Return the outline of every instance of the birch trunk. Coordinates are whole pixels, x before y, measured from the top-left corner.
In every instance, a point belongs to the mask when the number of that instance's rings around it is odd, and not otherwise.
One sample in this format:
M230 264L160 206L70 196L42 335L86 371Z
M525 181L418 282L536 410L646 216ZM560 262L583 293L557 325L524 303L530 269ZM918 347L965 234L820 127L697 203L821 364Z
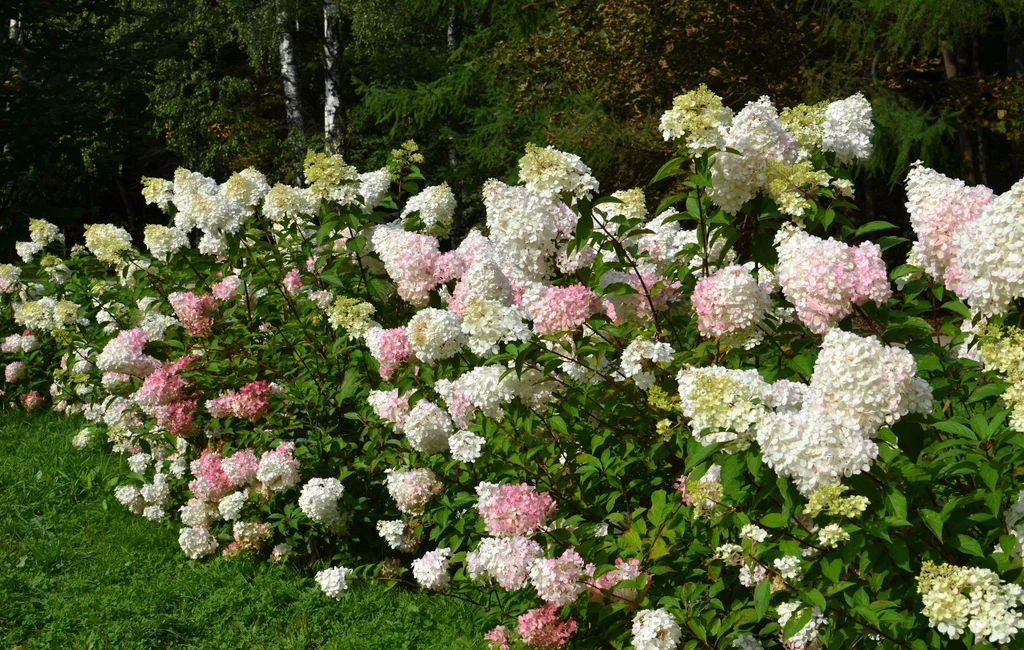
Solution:
M324 122L325 147L328 154L343 153L346 124L345 110L341 96L343 43L340 35L338 0L324 0L324 77L325 89Z
M299 88L299 75L295 49L295 40L293 23L285 9L281 8L278 15L279 41L279 49L281 69L281 77L285 101L286 115L290 133L295 134L300 134L304 133L303 110Z

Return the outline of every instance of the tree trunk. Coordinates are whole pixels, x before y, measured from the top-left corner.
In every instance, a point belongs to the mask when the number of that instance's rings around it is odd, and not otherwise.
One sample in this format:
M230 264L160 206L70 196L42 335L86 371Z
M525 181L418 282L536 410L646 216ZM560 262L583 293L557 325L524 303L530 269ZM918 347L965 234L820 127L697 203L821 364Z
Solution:
M20 19L10 19L4 35L16 45L22 44L22 32ZM6 211L6 208L13 203L13 197L15 186L14 178L4 184L2 194L0 194L0 214ZM5 141L2 148L2 154L5 160L9 160L10 154L10 143ZM18 70L15 63L11 62L10 75L12 79L17 75ZM0 220L0 231L4 230L6 220ZM11 111L9 103L4 106L4 113Z
M299 88L299 74L295 51L294 25L285 9L280 8L278 15L279 39L279 49L281 69L281 77L284 95L287 120L290 134L300 134L304 133L303 110Z
M129 230L133 230L137 222L137 216L134 207L131 195L124 184L120 169L115 172L115 181L124 207L128 218L128 222Z
M343 153L345 148L346 122L345 109L341 94L344 45L340 33L338 0L324 0L323 6L324 18L324 76L325 90L324 123L325 146L327 154Z
M447 28L447 49L449 56L453 53L456 45L456 14L454 1L450 1L450 10ZM457 164L459 159L457 150L454 144L454 136L449 136L452 143L449 149L449 162L454 168ZM451 125L449 119L449 127Z
M1007 34L1007 76L1018 81L1024 81L1024 38L1022 38L1022 30L1018 27L1008 25ZM1013 181L1024 177L1024 138L1018 138L1012 145L1011 167L1013 174Z
M976 128L974 134L976 144L977 158L976 156L978 177L980 183L989 186L987 149L984 131L980 128ZM971 69L975 78L980 78L982 73L981 66L981 57L979 40L977 36L972 36L971 41Z
M970 132L965 126L957 125L957 138L961 154L962 171L961 173L965 181L972 185L976 184L974 148ZM969 62L964 48L960 48L959 56L955 55L949 42L945 40L941 42L944 66L947 80L952 80L958 78L960 72L967 71Z

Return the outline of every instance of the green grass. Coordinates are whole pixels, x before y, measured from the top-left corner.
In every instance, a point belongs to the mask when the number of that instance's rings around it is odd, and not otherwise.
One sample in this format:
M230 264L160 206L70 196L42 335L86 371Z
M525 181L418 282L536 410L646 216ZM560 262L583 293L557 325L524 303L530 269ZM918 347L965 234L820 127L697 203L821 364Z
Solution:
M203 648L264 648L278 650L309 648L388 650L478 647L479 634L470 611L456 600L363 583L352 586L340 602L324 597L307 571L240 559L191 562L179 551L174 523L154 524L127 512L111 495L123 462L104 450L75 451L69 442L81 424L52 415L26 416L10 412L0 415L0 650L22 645L27 650L43 648Z

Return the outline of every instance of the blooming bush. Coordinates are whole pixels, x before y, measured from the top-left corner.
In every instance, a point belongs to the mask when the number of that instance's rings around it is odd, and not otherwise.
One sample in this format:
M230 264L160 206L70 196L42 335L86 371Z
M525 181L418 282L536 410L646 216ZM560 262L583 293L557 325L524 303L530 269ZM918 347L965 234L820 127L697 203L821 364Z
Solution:
M85 245L66 250L58 229L36 220L17 249L25 264L0 266L5 400L31 411L44 403L88 421L74 445L107 445L127 461L117 500L142 517L179 526L181 551L194 560L218 553L311 565L326 597L340 598L351 581L374 579L416 586L480 605L480 647L705 648L915 648L1017 643L1023 620L1024 493L1021 486L1024 336L1019 328L1024 291L1024 181L1000 197L916 166L907 181L914 244L899 236L865 237L894 227L884 221L856 225L852 186L844 166L870 154L870 106L862 96L780 112L765 97L734 113L704 87L677 98L661 125L679 152L652 181L666 198L651 212L641 188L600 195L600 184L576 155L530 145L519 165L519 186L491 180L482 188L487 220L450 251L440 243L458 206L447 185L426 186L414 142L392 152L387 168L361 174L338 156L308 155L304 187L272 186L254 169L220 183L182 168L172 180L148 179L145 198L168 212L168 226L147 226L143 246L109 223L89 226Z

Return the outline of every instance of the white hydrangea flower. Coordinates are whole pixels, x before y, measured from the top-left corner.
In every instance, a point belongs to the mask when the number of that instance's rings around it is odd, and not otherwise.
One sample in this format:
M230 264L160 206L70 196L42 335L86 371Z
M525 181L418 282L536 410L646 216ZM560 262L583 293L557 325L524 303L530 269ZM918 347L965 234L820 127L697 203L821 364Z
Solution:
M131 247L132 236L125 230L110 224L92 224L85 227L85 237L86 247L101 261L108 264L113 264L119 261Z
M759 543L763 542L767 539L768 535L767 531L757 525L751 524L745 524L742 528L740 532L741 537Z
M534 561L543 557L543 550L538 543L526 537L488 537L481 539L476 549L467 553L466 560L467 572L473 580L492 580L507 591L517 590L525 586L530 567Z
M874 438L880 427L890 425L909 413L926 413L931 411L931 388L924 380L916 377L916 363L908 350L885 346L877 339L832 329L825 336L802 407L781 409L762 418L755 431L764 461L780 475L792 478L800 491L808 495L821 486L839 482L841 477L868 471L878 451Z
M360 182L358 192L363 199L363 206L364 212L368 213L378 206L389 189L391 185L391 172L385 167L371 172L361 173L358 178Z
M179 508L180 518L184 525L190 527L204 527L220 519L220 513L218 508L218 504L205 502L194 498Z
M729 214L736 214L745 202L753 198L768 182L767 167L769 161L794 164L800 156L796 138L784 128L779 119L778 113L768 97L764 96L755 102L751 102L735 116L724 140L725 147L737 150L739 154L722 151L715 154L715 164L712 168L712 187L708 193L713 201Z
M319 198L315 196L307 189L277 184L266 194L262 208L263 215L272 221L285 223L299 219L303 216L315 215L318 211L319 203Z
M456 206L456 201L454 195L446 182L439 185L425 188L409 199L400 216L405 221L413 212L417 213L427 233L440 237L446 236L451 227L453 217Z
M450 311L433 308L426 308L417 312L408 323L406 331L410 345L419 360L425 363L431 363L454 356L462 346L466 338L462 330L462 320Z
M723 136L730 125L733 117L733 111L724 105L720 97L709 90L706 85L701 84L697 89L674 98L672 108L663 113L660 123L662 132L666 141L685 138L684 142L691 155L695 156L712 147L721 147L723 143Z
M818 535L821 545L827 548L836 548L841 542L848 541L850 537L849 533L845 532L838 524L830 524L823 527L818 531Z
M440 453L449 449L448 439L454 430L450 417L437 405L427 400L421 400L414 405L402 426L411 446L416 451L429 454Z
M404 520L381 520L377 522L377 527L378 533L386 542L391 549L402 551L412 551L414 547L410 544L406 534L406 526Z
M670 364L675 351L670 344L662 342L654 342L642 337L637 337L629 343L621 355L619 371L625 379L633 379L639 389L646 391L655 382L655 375L645 370L642 361L647 360L654 364Z
M1024 178L1012 186L1009 191L997 197L983 207L974 219L961 224L953 231L954 268L946 270L946 281L961 297L965 298L971 308L984 316L993 316L1005 313L1013 301L1024 296L1024 222Z
M801 572L800 558L790 555L775 559L773 563L776 568L783 579L790 581L799 579Z
M29 226L30 238L33 243L43 247L55 242L64 242L64 237L57 226L44 220L38 219L29 219Z
M328 596L335 599L340 599L343 593L348 587L346 579L351 570L345 567L331 567L317 573L315 579L323 592Z
M918 590L924 606L922 612L929 619L929 625L951 639L958 639L968 627L975 636L976 642L987 642L993 644L1004 644L1010 642L1019 630L1024 629L1024 616L1016 608L1024 602L1024 590L1017 584L1003 582L997 574L987 569L954 566L946 564L936 565L929 561L923 564L918 580Z
M189 244L188 234L180 228L151 224L146 226L144 233L144 242L152 255L159 260L166 262L174 253L183 248L188 248Z
M487 417L492 418L500 422L504 417L503 404L510 402L516 396L517 380L515 373L504 366L496 365L477 366L465 373L452 384L472 406L478 409Z
M449 566L452 551L448 548L440 548L433 551L427 552L422 558L412 561L412 570L414 578L422 587L432 590L441 590L450 583Z
M801 650L819 646L818 629L825 621L819 608L814 607L809 621L795 634L787 640L786 647L791 650ZM781 604L776 607L779 616L778 620L780 627L784 629L790 619L805 607L802 603L790 602Z
M36 242L31 241L29 242L16 242L15 247L16 252L21 259L27 264L31 263L34 259L36 255L42 251L44 247Z
M173 199L173 192L174 186L171 181L164 179L149 177L142 177L142 194L146 204L157 205L160 209L165 211Z
M634 617L632 623L632 644L635 650L672 650L677 647L681 639L681 628L673 615L664 609L653 610L648 609L639 611Z
M127 463L132 472L139 473L144 473L152 460L152 456L150 454L143 452L138 452L129 457Z
M452 455L453 459L463 462L470 463L474 462L481 456L482 450L486 440L482 437L465 430L461 430L449 437L448 442Z
M763 646L757 638L748 634L741 634L732 642L731 647L736 648L739 650L763 650Z
M223 185L224 196L238 204L247 211L253 210L260 201L264 198L271 188L263 174L254 168L250 167L242 171L234 173Z
M599 188L599 183L590 173L591 169L583 163L579 156L560 151L551 146L543 148L527 143L525 155L519 161L519 178L533 194L550 201L557 200L561 193L568 192L579 198L591 198Z
M72 442L72 446L80 450L85 448L92 441L93 435L92 430L87 427L80 430L73 439Z
M570 239L570 233L575 229L576 215L570 210L548 200L540 198L527 187L509 186L492 178L483 185L483 197L491 240L502 261L501 269L515 282L542 281L554 275L560 239Z
M216 551L218 544L216 540L210 532L204 527L188 527L181 529L179 536L179 544L186 556L192 559L198 559Z
M221 499L218 504L218 512L221 518L227 521L234 521L239 519L242 510L248 498L248 490L241 490L229 494Z
M145 502L138 487L130 484L126 484L118 487L114 491L115 497L119 502L130 510L134 514L141 515L145 506Z
M874 126L871 117L871 105L860 92L845 99L830 103L825 110L821 147L823 151L835 152L837 162L846 163L858 160L865 160L870 157L872 149L871 140L874 130Z
M690 420L690 425L696 439L705 445L736 441L740 445L747 445L754 437L757 426L766 415L765 402L770 391L769 387L755 370L738 370L716 366L697 368L688 366L682 369L677 377L683 415Z
M344 491L344 487L338 479L333 478L311 478L303 487L299 497L298 504L303 513L314 522L329 526L336 524L341 518L337 503Z

